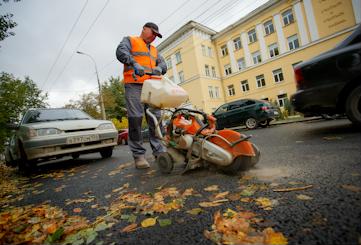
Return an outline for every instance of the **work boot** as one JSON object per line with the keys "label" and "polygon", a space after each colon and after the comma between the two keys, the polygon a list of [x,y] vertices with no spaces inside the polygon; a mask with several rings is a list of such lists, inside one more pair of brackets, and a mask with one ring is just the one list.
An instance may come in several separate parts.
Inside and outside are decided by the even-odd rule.
{"label": "work boot", "polygon": [[144,156],[139,156],[134,159],[135,163],[135,167],[138,169],[143,169],[150,168],[150,164],[148,162],[145,158]]}

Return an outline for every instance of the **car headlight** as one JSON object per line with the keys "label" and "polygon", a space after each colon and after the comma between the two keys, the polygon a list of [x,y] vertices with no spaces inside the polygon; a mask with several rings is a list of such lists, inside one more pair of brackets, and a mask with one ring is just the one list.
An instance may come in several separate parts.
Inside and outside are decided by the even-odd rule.
{"label": "car headlight", "polygon": [[97,129],[100,130],[115,129],[114,125],[111,123],[105,123],[100,125],[99,125]]}
{"label": "car headlight", "polygon": [[41,136],[54,135],[62,133],[62,131],[58,129],[54,128],[45,128],[41,129],[36,129],[36,132],[37,136]]}

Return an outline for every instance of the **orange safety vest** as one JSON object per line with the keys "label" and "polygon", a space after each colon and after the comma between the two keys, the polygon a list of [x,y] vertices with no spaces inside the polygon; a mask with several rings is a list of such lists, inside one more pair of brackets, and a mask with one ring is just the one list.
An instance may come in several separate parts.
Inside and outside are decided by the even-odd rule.
{"label": "orange safety vest", "polygon": [[[145,72],[152,72],[152,69],[156,67],[156,60],[158,56],[158,52],[156,48],[152,45],[150,45],[150,49],[148,49],[147,45],[141,37],[130,37],[131,49],[131,53],[133,57],[135,62],[145,68]],[[136,76],[137,80],[133,78],[134,71],[133,67],[128,65],[124,64],[124,70],[123,75],[125,83],[142,83],[146,80],[152,77],[148,75],[141,76]]]}

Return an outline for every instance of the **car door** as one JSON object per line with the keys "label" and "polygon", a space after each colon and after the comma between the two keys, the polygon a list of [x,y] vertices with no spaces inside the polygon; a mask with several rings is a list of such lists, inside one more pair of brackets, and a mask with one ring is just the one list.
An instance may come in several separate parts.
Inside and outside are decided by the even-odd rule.
{"label": "car door", "polygon": [[244,121],[248,119],[249,118],[253,118],[257,119],[257,105],[255,101],[252,100],[248,100],[244,102],[242,106],[243,113],[242,114],[242,120]]}
{"label": "car door", "polygon": [[212,114],[216,117],[217,121],[217,128],[221,128],[226,127],[227,123],[226,119],[226,115],[228,108],[228,104],[225,104],[221,106]]}
{"label": "car door", "polygon": [[243,101],[240,101],[230,104],[227,117],[229,122],[229,127],[238,126],[242,123],[243,119],[244,110],[243,107],[244,102]]}

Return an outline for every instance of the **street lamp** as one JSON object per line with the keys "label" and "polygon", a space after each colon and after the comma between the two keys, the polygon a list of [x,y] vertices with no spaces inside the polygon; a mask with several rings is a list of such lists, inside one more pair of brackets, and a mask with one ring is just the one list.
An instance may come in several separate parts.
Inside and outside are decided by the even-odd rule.
{"label": "street lamp", "polygon": [[97,66],[95,61],[92,56],[91,56],[88,54],[83,52],[77,51],[76,53],[83,55],[85,55],[87,56],[94,62],[95,68],[97,79],[99,92],[100,104],[101,112],[103,121],[104,120],[106,120],[106,116],[105,111],[103,97],[101,92],[101,88],[99,78]]}

